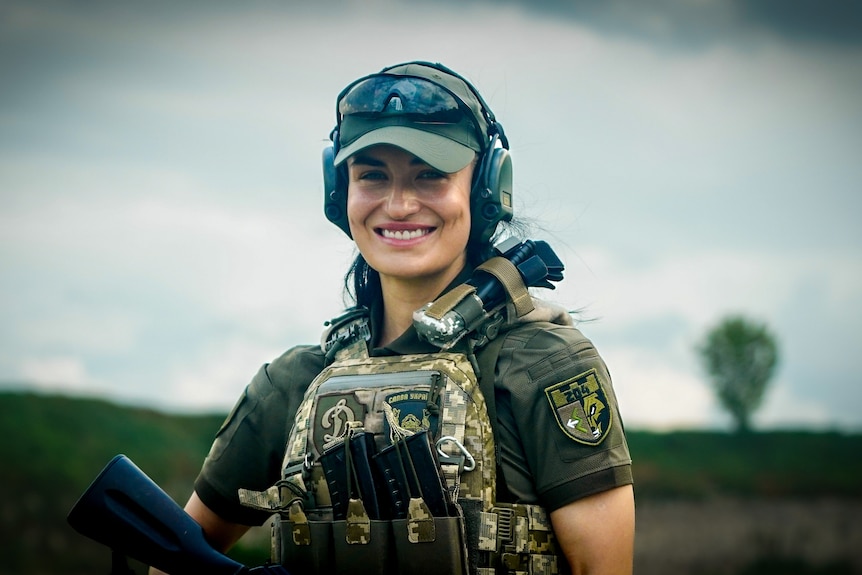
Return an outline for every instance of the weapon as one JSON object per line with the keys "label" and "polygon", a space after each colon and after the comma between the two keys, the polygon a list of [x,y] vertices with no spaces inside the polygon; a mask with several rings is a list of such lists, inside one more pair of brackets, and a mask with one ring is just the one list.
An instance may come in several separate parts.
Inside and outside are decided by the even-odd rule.
{"label": "weapon", "polygon": [[433,302],[415,311],[413,315],[413,325],[421,338],[445,350],[450,348],[468,334],[476,330],[479,343],[495,337],[498,329],[504,320],[504,308],[509,300],[514,304],[516,314],[519,318],[534,308],[527,292],[528,287],[542,287],[554,290],[553,282],[560,282],[563,278],[564,265],[549,245],[542,241],[525,240],[520,242],[515,238],[510,238],[495,246],[496,255],[478,267],[469,280]]}
{"label": "weapon", "polygon": [[117,571],[117,556],[127,556],[174,575],[291,575],[280,565],[266,565],[250,568],[216,551],[206,541],[201,527],[154,482],[124,455],[117,455],[108,463],[72,508],[67,518],[70,525],[81,534],[111,548],[114,553],[114,570]]}

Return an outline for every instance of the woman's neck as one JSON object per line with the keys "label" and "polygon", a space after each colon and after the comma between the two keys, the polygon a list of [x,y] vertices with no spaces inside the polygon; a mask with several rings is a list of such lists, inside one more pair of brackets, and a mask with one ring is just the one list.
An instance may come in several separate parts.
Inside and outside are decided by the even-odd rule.
{"label": "woman's neck", "polygon": [[381,287],[384,309],[381,330],[378,336],[377,346],[384,347],[399,337],[412,325],[414,312],[434,300],[451,282],[455,278],[442,278],[436,281],[430,281],[426,278],[410,281],[381,277]]}

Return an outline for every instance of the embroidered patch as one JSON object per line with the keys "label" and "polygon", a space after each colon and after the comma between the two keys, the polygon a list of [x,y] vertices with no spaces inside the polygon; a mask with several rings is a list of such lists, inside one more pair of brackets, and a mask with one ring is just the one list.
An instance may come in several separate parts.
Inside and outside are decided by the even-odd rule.
{"label": "embroidered patch", "polygon": [[[390,406],[399,426],[412,432],[416,432],[423,429],[435,429],[437,417],[428,412],[428,403],[430,395],[429,391],[423,390],[409,390],[388,395],[385,399],[386,403]],[[389,433],[389,421],[384,419],[385,434]]]}
{"label": "embroidered patch", "polygon": [[321,396],[318,399],[313,432],[314,443],[319,452],[323,452],[327,444],[346,435],[349,422],[364,422],[366,415],[366,407],[351,393],[337,395]]}
{"label": "embroidered patch", "polygon": [[544,390],[560,428],[575,441],[590,445],[597,445],[603,441],[610,429],[612,420],[607,398],[596,369],[594,368],[573,378],[548,387]]}

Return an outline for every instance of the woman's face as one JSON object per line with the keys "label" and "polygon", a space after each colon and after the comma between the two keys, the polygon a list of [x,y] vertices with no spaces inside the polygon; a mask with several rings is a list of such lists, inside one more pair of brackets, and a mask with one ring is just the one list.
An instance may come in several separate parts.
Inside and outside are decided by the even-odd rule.
{"label": "woman's face", "polygon": [[414,155],[393,146],[379,145],[361,151],[348,159],[349,180],[347,210],[351,233],[360,251],[369,265],[380,273],[381,279],[424,280],[441,289],[461,271],[466,261],[466,247],[470,230],[470,197],[473,162],[458,172],[447,174],[433,168]]}

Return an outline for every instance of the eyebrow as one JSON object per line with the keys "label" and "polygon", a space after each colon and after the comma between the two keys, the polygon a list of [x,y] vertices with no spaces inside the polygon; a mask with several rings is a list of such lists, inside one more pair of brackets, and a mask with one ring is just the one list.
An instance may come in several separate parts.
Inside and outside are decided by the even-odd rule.
{"label": "eyebrow", "polygon": [[[357,165],[362,165],[376,167],[385,167],[386,163],[378,159],[367,155],[357,154],[352,157],[350,166]],[[413,165],[426,165],[425,161],[415,155],[410,163]]]}
{"label": "eyebrow", "polygon": [[365,155],[361,155],[357,154],[351,158],[350,165],[365,165],[377,167],[381,167],[385,165],[383,162],[372,157]]}

